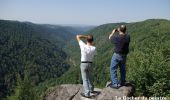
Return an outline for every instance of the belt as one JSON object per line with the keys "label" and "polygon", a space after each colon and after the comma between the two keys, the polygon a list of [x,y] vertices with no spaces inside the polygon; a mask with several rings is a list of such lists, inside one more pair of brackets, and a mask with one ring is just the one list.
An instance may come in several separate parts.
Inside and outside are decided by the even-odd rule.
{"label": "belt", "polygon": [[81,61],[81,63],[93,63],[90,61]]}
{"label": "belt", "polygon": [[117,52],[113,53],[121,56],[126,56],[127,54],[115,53]]}

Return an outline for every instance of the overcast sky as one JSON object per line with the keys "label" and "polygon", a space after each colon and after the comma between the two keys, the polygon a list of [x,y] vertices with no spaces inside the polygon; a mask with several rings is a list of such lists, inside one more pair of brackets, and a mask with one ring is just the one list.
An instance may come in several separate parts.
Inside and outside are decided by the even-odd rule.
{"label": "overcast sky", "polygon": [[11,20],[26,21],[35,22],[33,23],[54,24],[71,24],[92,25],[98,25],[107,23],[124,22],[132,22],[141,21],[146,19],[157,18],[166,19],[170,19],[170,0],[0,0],[0,19]]}

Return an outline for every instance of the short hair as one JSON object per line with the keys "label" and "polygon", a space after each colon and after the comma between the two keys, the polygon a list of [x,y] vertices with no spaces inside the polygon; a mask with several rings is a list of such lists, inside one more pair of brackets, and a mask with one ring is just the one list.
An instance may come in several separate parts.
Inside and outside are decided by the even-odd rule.
{"label": "short hair", "polygon": [[87,42],[92,43],[94,39],[93,40],[93,35],[88,35]]}
{"label": "short hair", "polygon": [[126,25],[121,25],[120,27],[120,31],[124,33],[126,32]]}

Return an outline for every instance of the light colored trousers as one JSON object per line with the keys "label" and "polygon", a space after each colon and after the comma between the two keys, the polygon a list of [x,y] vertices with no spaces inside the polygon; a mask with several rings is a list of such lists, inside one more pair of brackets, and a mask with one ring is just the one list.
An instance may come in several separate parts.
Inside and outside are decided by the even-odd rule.
{"label": "light colored trousers", "polygon": [[93,83],[92,80],[92,63],[81,63],[80,67],[81,69],[81,73],[83,82],[84,92],[85,96],[90,96],[90,91],[91,93],[94,89]]}

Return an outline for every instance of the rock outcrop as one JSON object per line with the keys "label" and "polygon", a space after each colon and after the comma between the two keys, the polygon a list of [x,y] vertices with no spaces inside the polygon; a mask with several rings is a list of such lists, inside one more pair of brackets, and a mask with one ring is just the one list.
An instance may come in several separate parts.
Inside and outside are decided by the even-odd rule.
{"label": "rock outcrop", "polygon": [[118,98],[128,96],[133,96],[133,94],[135,91],[134,86],[130,84],[126,84],[126,85],[119,88],[120,89],[115,89],[108,87],[101,89],[96,88],[93,90],[97,91],[98,94],[94,95],[92,93],[92,98],[90,99],[82,97],[81,97],[80,93],[83,92],[83,88],[82,85],[78,84],[64,84],[66,85],[61,85],[54,88],[50,90],[48,90],[48,91],[44,96],[44,100],[116,100]]}

